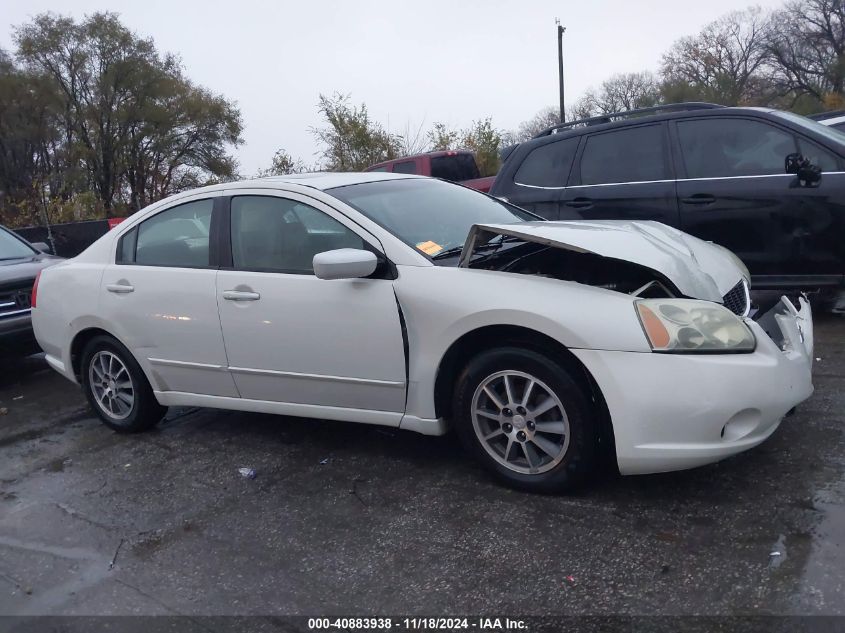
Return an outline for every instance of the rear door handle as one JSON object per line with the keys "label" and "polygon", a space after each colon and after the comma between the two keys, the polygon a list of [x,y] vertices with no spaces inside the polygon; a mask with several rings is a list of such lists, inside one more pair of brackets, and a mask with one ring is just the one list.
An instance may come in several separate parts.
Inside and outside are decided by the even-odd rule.
{"label": "rear door handle", "polygon": [[106,289],[110,292],[120,294],[130,293],[134,291],[134,286],[127,284],[116,283],[118,284],[107,284]]}
{"label": "rear door handle", "polygon": [[568,201],[565,201],[564,205],[574,208],[584,209],[589,208],[593,206],[593,202],[591,199],[583,197],[579,197]]}
{"label": "rear door handle", "polygon": [[694,195],[687,197],[681,199],[682,202],[687,204],[702,205],[711,204],[715,202],[716,200],[715,196],[708,194],[694,194]]}
{"label": "rear door handle", "polygon": [[232,301],[255,301],[260,299],[260,293],[255,292],[232,290],[225,290],[222,294],[224,299]]}

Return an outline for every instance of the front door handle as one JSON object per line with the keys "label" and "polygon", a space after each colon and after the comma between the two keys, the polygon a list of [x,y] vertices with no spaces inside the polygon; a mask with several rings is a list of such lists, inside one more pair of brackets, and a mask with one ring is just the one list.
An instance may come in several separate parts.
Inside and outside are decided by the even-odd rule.
{"label": "front door handle", "polygon": [[233,290],[225,290],[222,294],[224,299],[232,301],[255,301],[260,299],[260,294],[256,292]]}
{"label": "front door handle", "polygon": [[593,202],[590,198],[582,197],[578,197],[571,200],[565,201],[565,205],[573,208],[584,209],[589,208],[593,206]]}
{"label": "front door handle", "polygon": [[682,198],[681,201],[687,204],[702,205],[713,204],[716,200],[715,196],[708,194],[703,194],[699,193],[691,196]]}
{"label": "front door handle", "polygon": [[114,284],[107,284],[106,287],[107,291],[114,293],[121,294],[130,293],[134,291],[134,286],[124,283],[118,283]]}

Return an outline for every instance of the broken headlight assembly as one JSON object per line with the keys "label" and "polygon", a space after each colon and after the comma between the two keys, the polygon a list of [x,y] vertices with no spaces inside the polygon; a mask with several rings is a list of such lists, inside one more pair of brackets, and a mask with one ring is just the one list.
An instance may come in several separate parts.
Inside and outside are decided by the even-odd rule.
{"label": "broken headlight assembly", "polygon": [[654,352],[695,353],[730,353],[754,351],[756,344],[754,335],[742,319],[723,306],[706,301],[682,299],[644,299],[635,302],[638,318]]}

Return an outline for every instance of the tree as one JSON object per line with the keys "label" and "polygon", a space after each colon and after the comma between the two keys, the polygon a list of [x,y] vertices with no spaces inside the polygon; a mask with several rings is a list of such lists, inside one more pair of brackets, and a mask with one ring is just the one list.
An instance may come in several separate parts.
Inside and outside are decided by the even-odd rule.
{"label": "tree", "polygon": [[398,137],[385,131],[380,124],[371,120],[365,103],[357,107],[350,104],[350,96],[335,92],[330,98],[320,93],[318,111],[328,125],[321,128],[312,128],[312,132],[318,142],[323,145],[322,156],[325,168],[331,171],[360,171],[373,164],[395,158],[399,153],[401,144]]}
{"label": "tree", "polygon": [[227,146],[239,144],[242,125],[239,112],[233,104],[194,85],[184,77],[177,59],[170,55],[160,56],[152,40],[140,38],[122,25],[114,13],[96,13],[77,23],[71,18],[44,13],[14,31],[19,55],[27,75],[42,79],[44,84],[38,103],[51,104],[53,115],[58,122],[59,133],[47,156],[54,159],[50,172],[69,174],[73,179],[64,178],[61,191],[51,188],[51,195],[69,196],[92,187],[107,212],[128,199],[135,210],[156,199],[212,178],[227,178],[234,172],[235,160],[226,154]]}
{"label": "tree", "polygon": [[274,154],[271,165],[267,170],[259,170],[257,177],[265,177],[301,173],[310,170],[301,159],[295,159],[287,152],[283,149],[280,149]]}
{"label": "tree", "polygon": [[56,132],[48,107],[49,101],[38,97],[43,93],[38,79],[27,75],[15,67],[9,55],[0,48],[0,194],[4,199],[21,200],[32,197],[35,193],[36,181],[43,167],[50,163],[49,148],[55,138]]}
{"label": "tree", "polygon": [[481,176],[488,176],[496,174],[500,166],[500,151],[502,147],[502,133],[494,128],[490,116],[484,119],[473,121],[470,127],[462,132],[462,146],[474,152],[476,160]]}
{"label": "tree", "polygon": [[772,26],[768,40],[768,49],[773,69],[774,80],[781,94],[789,98],[789,107],[794,106],[803,99],[805,103],[803,109],[808,110],[824,107],[841,107],[845,93],[845,6],[841,0],[790,0],[783,9],[775,12],[772,17]]}
{"label": "tree", "polygon": [[597,106],[600,112],[604,114],[648,107],[656,105],[660,101],[658,83],[653,73],[646,71],[641,72],[617,74],[602,83],[601,90],[598,97]]}
{"label": "tree", "polygon": [[491,117],[474,121],[469,127],[462,130],[456,130],[443,123],[436,122],[428,133],[430,144],[430,151],[438,151],[460,149],[471,150],[475,155],[477,165],[482,176],[495,175],[500,165],[500,152],[503,146],[503,133],[493,127]]}
{"label": "tree", "polygon": [[539,111],[532,118],[525,121],[520,124],[516,133],[510,140],[517,142],[521,142],[532,138],[541,132],[560,123],[560,119],[559,108],[550,106]]}
{"label": "tree", "polygon": [[664,79],[663,93],[667,101],[695,99],[729,105],[754,104],[766,101],[765,82],[760,81],[760,73],[765,67],[768,55],[767,43],[771,24],[757,6],[741,11],[734,11],[705,26],[699,34],[682,38],[674,43],[668,52],[663,55],[661,71]]}
{"label": "tree", "polygon": [[572,121],[595,116],[620,112],[657,105],[661,99],[658,81],[652,72],[644,72],[615,74],[603,82],[598,89],[590,89],[570,108],[568,120]]}
{"label": "tree", "polygon": [[177,72],[171,72],[159,78],[160,86],[149,94],[134,114],[126,120],[128,135],[124,145],[123,160],[132,209],[140,209],[153,201],[183,190],[203,185],[209,180],[222,181],[234,178],[237,172],[237,162],[226,153],[227,145],[239,145],[242,126],[240,115],[236,107],[225,99],[194,85]]}
{"label": "tree", "polygon": [[460,137],[459,131],[453,129],[441,122],[435,122],[432,129],[427,134],[430,146],[430,151],[443,151],[452,149],[456,149],[457,144]]}
{"label": "tree", "polygon": [[399,145],[399,156],[408,156],[418,154],[425,151],[428,144],[427,136],[423,134],[423,129],[426,122],[423,120],[418,126],[413,127],[410,122],[406,123],[404,133],[397,137]]}

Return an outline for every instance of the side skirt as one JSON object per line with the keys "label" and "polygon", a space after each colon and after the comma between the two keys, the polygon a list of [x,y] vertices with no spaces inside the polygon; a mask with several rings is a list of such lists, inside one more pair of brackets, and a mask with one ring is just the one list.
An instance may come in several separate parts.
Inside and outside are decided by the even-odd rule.
{"label": "side skirt", "polygon": [[256,400],[171,391],[155,391],[154,393],[159,403],[164,406],[182,406],[203,407],[301,417],[373,424],[394,427],[399,427],[403,412],[379,411],[294,403]]}

